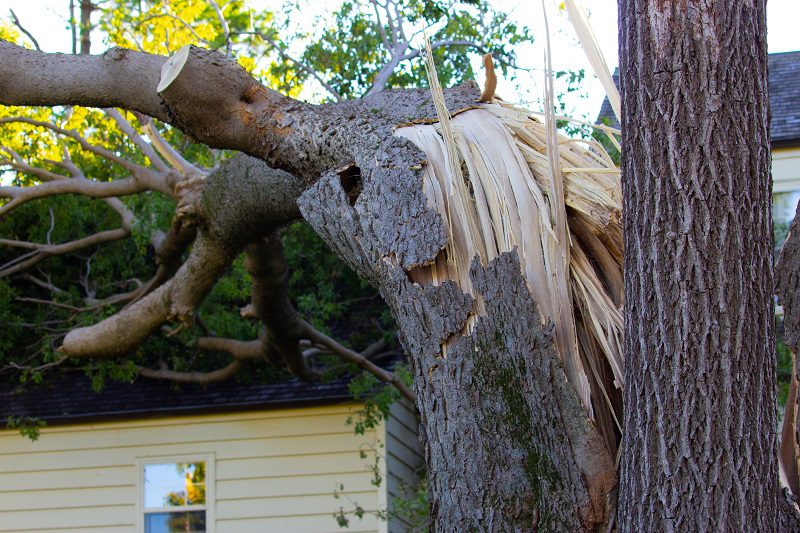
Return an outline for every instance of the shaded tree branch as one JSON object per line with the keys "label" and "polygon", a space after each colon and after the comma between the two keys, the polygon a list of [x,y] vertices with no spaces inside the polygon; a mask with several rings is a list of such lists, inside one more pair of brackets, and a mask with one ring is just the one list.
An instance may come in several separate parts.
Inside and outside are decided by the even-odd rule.
{"label": "shaded tree branch", "polygon": [[139,375],[146,378],[167,380],[182,383],[208,384],[212,383],[225,381],[235,376],[243,367],[243,363],[239,360],[235,360],[226,366],[220,369],[208,372],[191,371],[185,372],[172,370],[165,368],[158,369],[142,368],[139,369]]}
{"label": "shaded tree branch", "polygon": [[316,329],[306,322],[301,320],[300,322],[303,337],[307,338],[314,343],[324,346],[334,354],[352,363],[376,376],[381,380],[392,385],[397,388],[401,395],[413,403],[415,402],[415,395],[395,374],[376,365],[367,359],[365,356],[345,347]]}
{"label": "shaded tree branch", "polygon": [[252,278],[252,306],[254,315],[262,321],[265,327],[264,343],[268,353],[276,352],[292,373],[303,379],[315,379],[318,375],[307,368],[299,344],[302,332],[298,316],[289,299],[288,288],[288,270],[283,253],[282,243],[277,233],[273,232],[267,236],[251,243],[245,248],[246,258],[245,265]]}
{"label": "shaded tree branch", "polygon": [[130,234],[130,230],[123,228],[102,231],[92,235],[57,245],[33,243],[25,241],[18,241],[7,239],[0,239],[0,245],[14,246],[34,250],[31,254],[24,257],[24,261],[18,258],[0,267],[0,279],[23,271],[37,264],[50,256],[67,254],[89,247],[127,238]]}

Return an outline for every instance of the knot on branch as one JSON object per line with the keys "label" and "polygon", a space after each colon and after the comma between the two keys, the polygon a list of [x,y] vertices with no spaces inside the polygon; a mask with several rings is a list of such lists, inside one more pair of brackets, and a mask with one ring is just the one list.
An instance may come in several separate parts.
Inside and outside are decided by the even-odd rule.
{"label": "knot on branch", "polygon": [[202,212],[201,203],[202,195],[207,181],[205,175],[198,174],[177,182],[174,187],[175,195],[177,199],[177,205],[175,218],[185,227],[189,227],[196,226],[199,220],[203,216]]}

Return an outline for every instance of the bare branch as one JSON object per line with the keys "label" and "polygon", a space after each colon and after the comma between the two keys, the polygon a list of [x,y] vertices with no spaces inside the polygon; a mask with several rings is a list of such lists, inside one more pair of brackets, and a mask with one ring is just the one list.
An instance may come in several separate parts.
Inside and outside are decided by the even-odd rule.
{"label": "bare branch", "polygon": [[233,339],[218,337],[200,337],[195,341],[195,346],[200,349],[209,350],[220,351],[228,353],[239,361],[261,359],[264,357],[264,348],[262,340],[258,339],[250,341],[242,341]]}
{"label": "bare branch", "polygon": [[105,198],[130,195],[138,193],[146,189],[141,183],[134,179],[129,178],[107,182],[99,182],[81,178],[64,179],[63,178],[59,180],[46,182],[39,185],[27,187],[15,186],[0,187],[0,197],[12,198],[11,201],[0,207],[0,218],[6,215],[19,206],[29,201],[46,197],[64,194],[78,194],[92,198]]}
{"label": "bare branch", "polygon": [[7,277],[26,270],[50,256],[66,254],[90,247],[127,238],[130,234],[130,230],[123,228],[98,232],[90,236],[56,245],[49,245],[4,239],[0,239],[0,245],[21,247],[33,250],[32,255],[26,256],[26,260],[22,261],[18,258],[0,267],[0,278]]}
{"label": "bare branch", "polygon": [[117,123],[120,128],[131,140],[149,159],[152,165],[162,172],[168,172],[168,167],[156,153],[152,145],[146,142],[136,131],[127,119],[117,110],[113,108],[107,108],[103,111]]}
{"label": "bare branch", "polygon": [[189,177],[203,174],[202,170],[188,161],[164,139],[158,130],[153,120],[149,117],[140,113],[134,112],[144,132],[150,140],[153,146],[163,158],[167,160],[182,176]]}
{"label": "bare branch", "polygon": [[69,137],[77,141],[82,148],[106,159],[114,162],[133,173],[137,174],[145,170],[144,168],[116,155],[116,154],[109,150],[91,143],[74,130],[67,130],[49,122],[36,120],[26,117],[0,117],[0,124],[17,123],[22,123],[45,128],[50,130],[55,133]]}
{"label": "bare branch", "polygon": [[73,330],[65,338],[61,349],[69,356],[96,358],[123,355],[134,349],[148,336],[168,321],[174,320],[183,323],[188,321],[196,308],[205,298],[235,256],[235,252],[218,242],[206,238],[198,237],[187,262],[179,269],[171,280],[126,308],[94,325]]}
{"label": "bare branch", "polygon": [[228,23],[223,14],[222,10],[218,4],[215,0],[209,0],[209,2],[215,11],[216,15],[221,26],[225,37],[226,45],[226,55],[229,56],[231,55],[231,46],[232,48],[231,34]]}
{"label": "bare branch", "polygon": [[45,280],[37,278],[37,277],[29,273],[24,273],[21,277],[26,280],[52,293],[59,294],[64,293],[64,290],[60,288],[53,284],[49,276],[50,275],[45,275],[46,279]]}
{"label": "bare branch", "polygon": [[19,154],[13,150],[4,146],[0,146],[0,151],[4,151],[13,157],[10,159],[4,158],[0,160],[0,165],[9,165],[15,170],[33,175],[39,178],[43,181],[54,181],[66,179],[66,176],[52,172],[42,168],[32,166],[25,162]]}
{"label": "bare branch", "polygon": [[12,8],[10,12],[12,23],[29,38],[37,51],[41,51],[41,49],[38,42],[28,30],[24,28]]}
{"label": "bare branch", "polygon": [[370,2],[373,6],[376,18],[377,24],[383,45],[384,45],[385,49],[391,53],[392,47],[389,41],[385,30],[383,24],[380,14],[379,3],[374,0],[370,0]]}
{"label": "bare branch", "polygon": [[167,380],[182,383],[208,384],[225,381],[235,376],[243,367],[242,361],[235,360],[223,368],[209,372],[199,372],[197,371],[185,372],[170,370],[166,368],[159,369],[139,368],[139,375],[146,378]]}
{"label": "bare branch", "polygon": [[22,365],[12,362],[2,368],[13,368],[19,370],[27,370],[29,371],[38,372],[61,365],[61,364],[67,360],[67,356],[62,357],[55,361],[35,367],[28,366],[26,365]]}
{"label": "bare branch", "polygon": [[302,333],[304,337],[315,343],[323,346],[328,349],[333,353],[369,372],[385,382],[392,384],[401,394],[404,397],[413,403],[415,402],[415,395],[395,374],[376,365],[360,354],[350,349],[345,347],[316,329],[305,321],[301,320]]}
{"label": "bare branch", "polygon": [[15,301],[31,303],[35,303],[65,309],[76,312],[82,312],[87,310],[88,308],[83,307],[79,307],[59,302],[30,297],[17,297]]}

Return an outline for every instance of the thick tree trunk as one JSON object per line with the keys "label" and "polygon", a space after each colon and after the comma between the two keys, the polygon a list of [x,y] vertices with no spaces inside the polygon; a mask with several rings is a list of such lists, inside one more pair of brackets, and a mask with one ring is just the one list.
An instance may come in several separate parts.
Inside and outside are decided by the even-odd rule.
{"label": "thick tree trunk", "polygon": [[625,409],[619,518],[622,531],[775,531],[777,526],[777,488],[772,255],[765,1],[732,0],[727,2],[642,0],[619,0],[622,107],[625,256]]}

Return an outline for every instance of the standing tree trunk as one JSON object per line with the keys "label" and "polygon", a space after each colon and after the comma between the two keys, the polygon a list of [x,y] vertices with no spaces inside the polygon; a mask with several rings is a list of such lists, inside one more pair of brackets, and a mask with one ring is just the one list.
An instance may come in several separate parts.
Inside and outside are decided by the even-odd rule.
{"label": "standing tree trunk", "polygon": [[775,531],[777,488],[772,247],[770,193],[771,189],[768,115],[766,20],[765,0],[698,1],[619,0],[621,90],[622,94],[624,231],[625,235],[625,407],[619,516],[621,531]]}
{"label": "standing tree trunk", "polygon": [[91,0],[81,0],[80,7],[80,54],[89,54],[91,49],[91,14],[96,8],[96,7]]}

